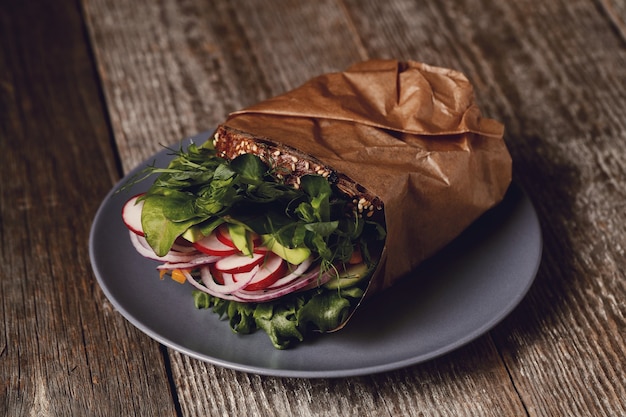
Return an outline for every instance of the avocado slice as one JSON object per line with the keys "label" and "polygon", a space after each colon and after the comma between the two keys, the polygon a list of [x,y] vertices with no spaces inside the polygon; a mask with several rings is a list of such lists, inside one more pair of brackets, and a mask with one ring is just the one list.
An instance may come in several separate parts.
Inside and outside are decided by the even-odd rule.
{"label": "avocado slice", "polygon": [[204,235],[198,226],[192,226],[186,230],[181,236],[188,241],[192,243],[194,243],[204,238]]}
{"label": "avocado slice", "polygon": [[281,244],[271,235],[262,235],[263,244],[271,251],[293,265],[297,265],[301,263],[305,260],[311,255],[311,251],[306,247],[289,248]]}
{"label": "avocado slice", "polygon": [[240,251],[247,256],[252,256],[254,247],[251,235],[250,234],[245,227],[241,224],[228,223],[227,225],[229,234],[232,241],[236,248]]}

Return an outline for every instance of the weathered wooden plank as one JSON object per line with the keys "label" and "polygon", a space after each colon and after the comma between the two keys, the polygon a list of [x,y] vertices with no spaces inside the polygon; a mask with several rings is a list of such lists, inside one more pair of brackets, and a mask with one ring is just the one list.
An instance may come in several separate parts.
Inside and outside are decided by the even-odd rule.
{"label": "weathered wooden plank", "polygon": [[0,140],[2,152],[0,167],[0,360],[0,414],[11,416],[48,415],[126,415],[134,411],[153,415],[174,412],[161,351],[114,312],[97,286],[90,267],[87,243],[91,221],[100,202],[119,174],[110,145],[109,132],[85,36],[79,5],[74,1],[36,2],[7,1],[0,5]]}
{"label": "weathered wooden plank", "polygon": [[[304,380],[268,377],[241,373],[203,364],[182,355],[173,355],[173,368],[179,371],[175,381],[182,395],[191,397],[180,400],[184,415],[229,415],[233,413],[264,416],[284,415],[295,416],[416,416],[420,415],[461,416],[488,416],[521,415],[525,413],[516,392],[507,388],[509,379],[489,338],[486,337],[444,358],[410,368],[378,375],[331,380],[322,379]],[[500,389],[496,394],[488,388],[497,384]]]}
{"label": "weathered wooden plank", "polygon": [[591,2],[565,1],[544,2],[528,1],[511,2],[469,1],[450,3],[432,2],[433,18],[423,18],[427,6],[409,2],[394,2],[383,7],[354,1],[349,8],[366,49],[380,49],[380,45],[394,45],[391,54],[409,57],[425,56],[463,70],[477,86],[477,95],[487,114],[504,121],[507,127],[507,140],[513,154],[516,180],[523,184],[538,207],[545,234],[545,258],[537,282],[526,301],[494,334],[516,386],[530,415],[621,415],[625,414],[626,350],[623,335],[626,325],[624,273],[626,161],[626,142],[624,86],[626,82],[624,37],[611,28],[625,16],[615,1],[607,14]]}
{"label": "weathered wooden plank", "polygon": [[[87,0],[85,5],[105,94],[124,169],[128,170],[160,149],[160,144],[169,144],[191,134],[213,128],[232,111],[293,87],[321,71],[342,68],[359,59],[358,51],[341,45],[354,44],[351,33],[337,31],[348,23],[332,12],[333,2],[327,1],[304,7],[295,3],[247,2],[243,3],[183,1],[134,2],[130,5],[123,2]],[[333,38],[336,48],[329,48],[317,34],[320,29],[326,32],[326,39]],[[325,64],[315,57],[321,54],[331,54]]]}
{"label": "weathered wooden plank", "polygon": [[[247,2],[242,4],[196,2],[121,3],[90,0],[85,5],[114,128],[122,159],[127,169],[153,152],[158,142],[176,140],[183,135],[214,126],[226,116],[227,112],[288,89],[323,71],[338,70],[367,57],[357,27],[342,7],[333,2],[318,2],[313,6],[302,7],[296,2],[282,1]],[[333,381],[324,380],[314,381],[271,378],[243,374],[210,366],[171,351],[173,374],[184,415],[227,414],[271,415],[285,413],[296,415],[385,415],[431,413],[435,410],[442,415],[518,415],[525,412],[489,337],[456,355],[456,360],[446,359],[396,373],[368,378]],[[393,44],[388,40],[374,55]],[[142,121],[141,127],[130,122],[138,119]],[[462,376],[456,373],[459,366],[463,366]],[[374,10],[369,18],[378,16]]]}
{"label": "weathered wooden plank", "polygon": [[[536,202],[546,235],[546,255],[537,283],[522,306],[494,332],[496,345],[488,338],[438,361],[383,376],[336,381],[304,381],[251,376],[209,366],[171,352],[175,380],[186,415],[235,411],[252,414],[278,410],[299,415],[357,413],[376,415],[392,414],[409,404],[406,413],[519,415],[526,409],[531,415],[619,415],[624,413],[624,302],[624,184],[624,38],[619,29],[624,16],[620,2],[557,1],[553,2],[524,1],[507,4],[486,0],[451,2],[322,2],[303,7],[296,2],[261,1],[240,3],[185,1],[123,4],[111,1],[85,1],[85,5],[116,138],[126,170],[158,149],[158,143],[170,143],[181,137],[214,126],[232,110],[295,86],[318,72],[342,68],[366,56],[409,58],[463,70],[476,86],[476,94],[486,114],[506,122],[507,139],[515,160],[515,175]],[[498,352],[502,354],[512,382],[504,375]],[[238,395],[249,390],[258,394],[243,401]],[[453,372],[460,364],[470,370],[463,375]],[[220,386],[206,386],[210,380],[227,381]],[[372,396],[371,386],[382,387]],[[290,391],[303,394],[292,398]]]}

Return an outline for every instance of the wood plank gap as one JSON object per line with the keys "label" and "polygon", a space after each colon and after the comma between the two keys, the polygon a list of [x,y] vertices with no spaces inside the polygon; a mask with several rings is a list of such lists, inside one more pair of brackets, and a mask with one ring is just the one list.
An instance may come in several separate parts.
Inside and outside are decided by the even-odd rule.
{"label": "wood plank gap", "polygon": [[95,52],[93,39],[87,23],[88,17],[82,0],[75,0],[77,11],[81,17],[80,26],[83,37],[85,41],[86,50],[93,75],[94,82],[97,92],[98,99],[103,110],[103,118],[106,126],[108,141],[108,145],[111,149],[114,157],[114,166],[114,170],[109,169],[109,172],[116,172],[119,178],[111,179],[114,181],[122,177],[124,172],[119,150],[115,139],[111,116],[104,89],[102,75],[97,64],[97,58]]}
{"label": "wood plank gap", "polygon": [[493,337],[490,332],[489,337],[492,343],[496,349],[495,350],[500,359],[501,364],[502,363],[507,374],[511,385],[513,389],[517,395],[520,403],[523,408],[524,412],[527,417],[530,417],[530,413],[527,407],[523,397],[515,382],[514,377],[508,365],[507,364],[503,354],[500,349],[497,348],[498,346],[495,341]]}
{"label": "wood plank gap", "polygon": [[612,0],[599,0],[598,8],[602,13],[606,15],[609,20],[614,28],[619,34],[622,40],[626,43],[626,22],[625,17],[618,12],[613,4]]}
{"label": "wood plank gap", "polygon": [[167,347],[159,343],[159,347],[162,357],[166,372],[168,384],[174,407],[177,417],[183,417],[183,413],[178,395],[177,388],[174,379],[170,354]]}

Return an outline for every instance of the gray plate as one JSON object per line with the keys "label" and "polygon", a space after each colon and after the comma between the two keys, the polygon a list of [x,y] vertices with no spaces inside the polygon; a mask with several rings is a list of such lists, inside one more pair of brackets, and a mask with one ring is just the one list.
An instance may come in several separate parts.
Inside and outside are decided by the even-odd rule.
{"label": "gray plate", "polygon": [[[146,181],[123,193],[114,193],[128,178],[153,161],[159,166],[165,166],[172,156],[164,149],[129,174],[105,198],[96,215],[92,226],[89,243],[92,266],[102,290],[118,311],[135,326],[160,343],[197,359],[236,370],[274,376],[316,378],[345,377],[383,372],[416,364],[447,353],[477,338],[492,328],[518,305],[532,284],[541,259],[542,242],[540,226],[533,206],[518,186],[512,185],[502,204],[484,215],[445,249],[400,283],[361,306],[347,326],[339,332],[317,336],[293,349],[282,351],[274,349],[263,332],[242,336],[233,334],[227,324],[210,311],[195,309],[191,295],[192,287],[176,283],[169,279],[159,280],[155,262],[145,259],[136,253],[128,238],[128,232],[121,220],[121,206],[132,195],[147,189],[151,181]],[[202,143],[210,134],[204,133],[194,137],[195,143]]]}

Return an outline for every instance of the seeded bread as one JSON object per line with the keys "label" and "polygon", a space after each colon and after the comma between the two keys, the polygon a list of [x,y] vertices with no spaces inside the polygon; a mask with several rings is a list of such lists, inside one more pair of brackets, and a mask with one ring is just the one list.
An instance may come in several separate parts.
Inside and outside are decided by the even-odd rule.
{"label": "seeded bread", "polygon": [[295,188],[299,187],[301,177],[308,174],[314,174],[321,175],[326,178],[342,192],[351,198],[355,208],[360,216],[372,217],[384,207],[382,201],[363,187],[312,156],[268,138],[257,137],[227,126],[220,125],[214,134],[213,143],[218,156],[228,159],[233,159],[241,154],[250,153],[258,156],[276,172],[276,177]]}

